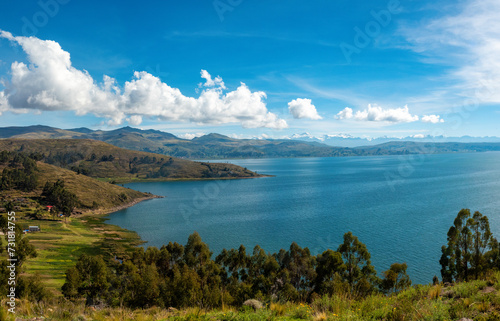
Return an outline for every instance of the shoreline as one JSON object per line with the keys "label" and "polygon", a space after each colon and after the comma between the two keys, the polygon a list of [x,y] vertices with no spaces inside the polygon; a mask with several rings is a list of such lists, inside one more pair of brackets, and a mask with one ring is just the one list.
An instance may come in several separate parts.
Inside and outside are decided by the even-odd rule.
{"label": "shoreline", "polygon": [[276,175],[258,174],[258,176],[238,177],[224,177],[192,178],[158,178],[128,179],[112,178],[114,179],[104,178],[94,178],[102,182],[109,182],[113,180],[118,184],[140,183],[157,182],[165,182],[188,181],[203,181],[224,180],[228,180],[251,179],[276,177]]}
{"label": "shoreline", "polygon": [[164,198],[164,196],[155,195],[151,194],[150,196],[141,197],[135,199],[130,202],[120,205],[105,209],[89,210],[86,212],[84,212],[80,215],[92,215],[105,216],[118,211],[131,207],[141,202],[153,199]]}

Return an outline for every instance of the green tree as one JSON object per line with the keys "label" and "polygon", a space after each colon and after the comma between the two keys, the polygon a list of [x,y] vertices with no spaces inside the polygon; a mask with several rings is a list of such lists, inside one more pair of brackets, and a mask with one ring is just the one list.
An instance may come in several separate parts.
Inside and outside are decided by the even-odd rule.
{"label": "green tree", "polygon": [[63,180],[58,180],[54,183],[46,182],[43,190],[42,195],[45,199],[46,204],[55,206],[57,210],[62,211],[65,216],[70,216],[74,208],[78,205],[79,201],[75,194],[67,190]]}
{"label": "green tree", "polygon": [[342,259],[342,255],[338,252],[329,249],[320,254],[317,257],[316,275],[315,286],[315,292],[320,294],[324,294],[333,295],[335,291],[341,287],[341,277],[345,272],[346,267]]}
{"label": "green tree", "polygon": [[30,300],[30,301],[34,301],[39,302],[45,300],[49,295],[49,294],[41,280],[39,274],[27,276],[23,275],[18,277],[16,291],[16,296],[20,298],[26,298]]}
{"label": "green tree", "polygon": [[282,262],[283,267],[288,270],[291,283],[299,293],[301,295],[301,299],[306,299],[314,284],[313,283],[316,277],[316,273],[314,267],[316,263],[308,248],[301,248],[297,243],[293,242],[290,247],[290,249],[286,252]]}
{"label": "green tree", "polygon": [[412,282],[406,272],[407,270],[407,263],[393,263],[388,270],[383,272],[384,276],[383,280],[381,282],[381,287],[384,292],[388,294],[395,293],[410,287]]}
{"label": "green tree", "polygon": [[371,256],[366,247],[366,245],[359,241],[359,239],[350,232],[348,232],[343,236],[344,241],[339,247],[337,251],[341,254],[346,268],[345,271],[344,276],[350,288],[351,294],[364,296],[374,291],[375,287],[379,281],[374,268],[371,264],[370,258]]}
{"label": "green tree", "polygon": [[486,254],[489,250],[493,249],[494,241],[490,230],[488,218],[479,212],[475,212],[472,216],[469,209],[462,209],[459,212],[448,232],[447,237],[447,245],[442,247],[442,255],[440,261],[442,278],[444,282],[462,281],[466,281],[472,278],[476,278],[487,269],[488,257]]}
{"label": "green tree", "polygon": [[212,254],[209,249],[208,245],[202,241],[200,236],[196,231],[188,237],[188,241],[184,249],[184,262],[190,267],[195,269],[200,267],[205,264],[209,261]]}
{"label": "green tree", "polygon": [[66,271],[65,278],[65,282],[62,288],[62,292],[64,296],[65,297],[71,300],[77,299],[80,295],[79,290],[81,279],[78,269],[76,267],[72,267]]}
{"label": "green tree", "polygon": [[480,212],[476,211],[471,219],[468,220],[468,224],[470,225],[470,229],[472,236],[472,242],[473,246],[472,251],[472,267],[476,279],[480,276],[487,267],[487,262],[485,256],[486,250],[491,248],[492,239],[493,239],[490,229],[489,225],[489,221],[487,217],[482,215]]}
{"label": "green tree", "polygon": [[86,298],[86,305],[92,305],[99,304],[106,295],[109,285],[107,277],[108,273],[108,269],[104,261],[101,256],[89,256],[83,253],[78,260],[75,267],[68,270],[66,274],[66,282],[63,286],[63,294],[69,298],[75,298],[77,292],[79,296]]}

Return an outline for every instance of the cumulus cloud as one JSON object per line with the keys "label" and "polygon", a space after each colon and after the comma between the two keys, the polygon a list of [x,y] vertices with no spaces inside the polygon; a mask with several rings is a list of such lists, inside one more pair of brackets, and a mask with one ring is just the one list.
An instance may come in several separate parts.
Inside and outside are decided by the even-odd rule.
{"label": "cumulus cloud", "polygon": [[439,115],[423,115],[421,121],[427,123],[431,123],[435,124],[438,123],[442,123],[445,121],[439,117],[441,116]]}
{"label": "cumulus cloud", "polygon": [[133,115],[126,119],[128,123],[134,126],[137,126],[141,124],[142,122],[142,116],[138,115]]}
{"label": "cumulus cloud", "polygon": [[205,81],[204,88],[197,98],[183,95],[179,89],[171,87],[156,77],[146,72],[135,72],[133,78],[120,87],[114,79],[105,75],[100,83],[96,82],[87,71],[74,68],[71,63],[70,54],[62,49],[56,41],[42,40],[35,37],[16,37],[2,30],[0,36],[20,45],[27,55],[30,65],[20,62],[14,62],[11,67],[11,80],[4,84],[5,89],[0,94],[0,112],[8,109],[12,111],[47,111],[66,110],[73,111],[78,115],[93,114],[107,119],[109,125],[120,125],[126,120],[133,125],[139,125],[145,117],[180,122],[192,122],[200,124],[216,124],[239,123],[246,128],[254,128],[261,127],[279,129],[288,127],[287,122],[268,110],[265,102],[266,94],[260,91],[252,92],[243,82],[235,91],[227,91],[221,77],[213,79],[207,71],[201,70],[201,76]]}
{"label": "cumulus cloud", "polygon": [[411,115],[407,106],[405,106],[402,108],[388,109],[384,109],[379,106],[373,106],[370,104],[367,109],[362,110],[358,111],[354,114],[351,108],[347,107],[336,115],[336,119],[354,119],[360,121],[387,122],[398,123],[411,122],[418,121],[419,117],[415,115]]}
{"label": "cumulus cloud", "polygon": [[335,117],[335,118],[340,120],[345,119],[351,119],[353,116],[353,109],[346,107],[346,108],[339,112]]}
{"label": "cumulus cloud", "polygon": [[206,135],[206,133],[200,132],[196,133],[188,133],[177,135],[180,138],[191,140],[194,138],[199,137]]}
{"label": "cumulus cloud", "polygon": [[312,103],[311,99],[306,99],[298,98],[288,103],[289,108],[289,112],[293,115],[294,118],[299,119],[305,119],[318,120],[323,118],[317,113],[316,107]]}
{"label": "cumulus cloud", "polygon": [[1,114],[9,109],[8,102],[3,91],[0,91],[0,115],[3,115]]}
{"label": "cumulus cloud", "polygon": [[200,82],[200,87],[203,85],[203,86],[208,87],[212,87],[217,86],[223,89],[226,89],[225,85],[221,77],[219,76],[218,76],[214,79],[212,79],[211,75],[205,70],[201,70],[201,78],[205,79],[206,80],[205,84],[202,84]]}

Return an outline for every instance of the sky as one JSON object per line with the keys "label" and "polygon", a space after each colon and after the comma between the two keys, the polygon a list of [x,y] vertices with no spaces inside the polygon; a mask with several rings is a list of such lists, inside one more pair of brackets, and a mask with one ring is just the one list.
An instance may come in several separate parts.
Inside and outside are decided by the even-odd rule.
{"label": "sky", "polygon": [[314,136],[345,134],[360,137],[400,137],[420,135],[469,136],[499,136],[500,98],[500,0],[431,1],[395,0],[274,1],[250,0],[117,1],[42,0],[38,1],[1,1],[0,9],[0,127],[38,124],[63,128],[85,127],[105,130],[128,126],[165,131],[189,138],[213,132],[244,138],[252,137],[279,138],[307,132]]}

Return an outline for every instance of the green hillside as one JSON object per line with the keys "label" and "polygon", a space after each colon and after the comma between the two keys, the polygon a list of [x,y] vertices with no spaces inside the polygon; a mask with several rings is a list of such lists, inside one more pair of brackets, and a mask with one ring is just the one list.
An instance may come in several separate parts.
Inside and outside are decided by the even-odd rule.
{"label": "green hillside", "polygon": [[227,178],[245,178],[262,176],[238,166],[230,164],[206,163],[198,162],[151,153],[123,149],[103,142],[86,139],[1,139],[0,144],[0,150],[17,151],[28,153],[41,153],[43,162],[68,169],[81,174],[96,178],[117,181],[127,181],[145,179],[156,179],[160,180],[171,179],[204,179]]}

